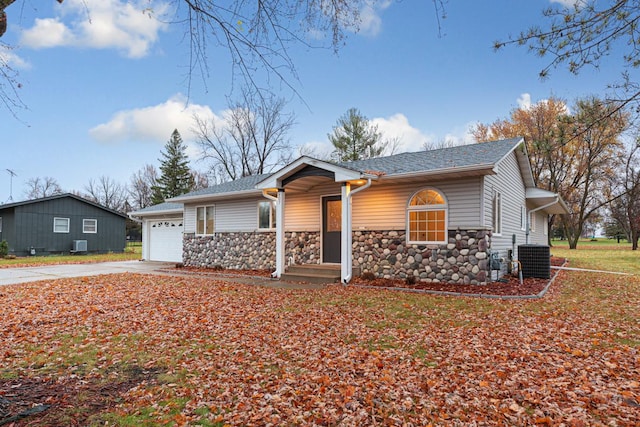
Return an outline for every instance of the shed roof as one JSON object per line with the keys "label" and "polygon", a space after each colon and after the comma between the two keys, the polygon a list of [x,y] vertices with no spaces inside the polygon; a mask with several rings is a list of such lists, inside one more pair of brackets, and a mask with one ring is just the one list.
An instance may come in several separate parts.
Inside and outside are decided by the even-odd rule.
{"label": "shed roof", "polygon": [[126,218],[127,216],[125,214],[109,208],[71,193],[63,193],[47,197],[28,200],[16,202],[5,204],[0,205],[0,210],[17,207],[24,206],[31,204],[35,204],[57,199],[66,198],[71,198],[111,213],[115,215],[120,216]]}

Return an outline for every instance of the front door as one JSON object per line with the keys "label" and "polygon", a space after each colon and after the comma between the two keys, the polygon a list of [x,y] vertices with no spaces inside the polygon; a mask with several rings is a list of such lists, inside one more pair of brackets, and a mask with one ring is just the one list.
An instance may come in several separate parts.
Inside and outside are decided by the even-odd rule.
{"label": "front door", "polygon": [[342,209],[341,196],[327,196],[322,198],[322,220],[323,224],[322,231],[322,259],[324,263],[341,263],[341,241],[342,219]]}

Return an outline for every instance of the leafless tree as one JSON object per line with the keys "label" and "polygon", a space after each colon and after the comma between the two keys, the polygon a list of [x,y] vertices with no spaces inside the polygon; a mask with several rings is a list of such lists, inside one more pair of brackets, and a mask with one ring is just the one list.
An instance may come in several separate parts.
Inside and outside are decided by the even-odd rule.
{"label": "leafless tree", "polygon": [[196,116],[194,130],[204,158],[211,161],[211,169],[223,180],[232,179],[269,172],[279,165],[285,164],[291,160],[291,149],[287,134],[294,124],[294,114],[284,112],[285,102],[271,95],[261,95],[251,90],[245,90],[240,101],[230,104],[222,124]]}
{"label": "leafless tree", "polygon": [[[246,85],[262,92],[268,84],[287,87],[295,91],[293,83],[298,77],[290,49],[294,46],[309,46],[309,40],[314,40],[314,47],[332,48],[335,52],[342,46],[348,33],[358,31],[361,20],[361,11],[366,7],[370,7],[378,0],[266,0],[255,2],[236,0],[222,2],[214,0],[170,0],[175,16],[161,17],[164,21],[183,27],[189,44],[189,59],[188,86],[193,75],[209,76],[210,63],[210,45],[226,48],[229,55],[233,82],[238,77]],[[13,107],[21,105],[14,91],[18,84],[14,75],[5,73],[6,68],[0,63],[3,82],[7,82],[8,86],[0,85],[0,99],[6,106]],[[0,23],[6,23],[5,9],[16,0],[0,0]],[[444,16],[444,0],[432,0],[438,20]],[[266,75],[266,82],[256,82],[256,76]]]}
{"label": "leafless tree", "polygon": [[85,188],[86,193],[84,197],[110,209],[122,212],[124,211],[128,203],[127,196],[127,191],[125,187],[110,178],[106,176],[102,176],[97,179],[90,179],[89,182]]}
{"label": "leafless tree", "polygon": [[153,165],[147,164],[131,176],[128,191],[130,197],[133,204],[133,209],[142,209],[151,205],[152,192],[152,188],[156,183],[158,175],[158,171]]}
{"label": "leafless tree", "polygon": [[610,203],[610,209],[611,215],[624,231],[627,236],[628,240],[632,242],[632,250],[638,250],[638,240],[640,237],[640,145],[637,144],[627,149],[623,167],[618,176],[616,182],[621,196]]}
{"label": "leafless tree", "polygon": [[51,177],[35,177],[28,180],[26,184],[27,188],[25,192],[25,195],[28,200],[47,197],[62,193],[63,190],[55,179]]}

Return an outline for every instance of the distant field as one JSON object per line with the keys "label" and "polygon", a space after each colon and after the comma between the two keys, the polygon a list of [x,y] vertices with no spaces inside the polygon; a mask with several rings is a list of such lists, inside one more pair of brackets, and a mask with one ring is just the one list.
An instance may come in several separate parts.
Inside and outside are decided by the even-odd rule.
{"label": "distant field", "polygon": [[551,253],[555,256],[569,258],[571,267],[585,268],[621,272],[640,275],[640,250],[636,251],[631,251],[631,243],[621,240],[620,244],[615,241],[603,238],[593,241],[589,239],[580,240],[575,250],[570,250],[567,241],[554,240],[552,243]]}

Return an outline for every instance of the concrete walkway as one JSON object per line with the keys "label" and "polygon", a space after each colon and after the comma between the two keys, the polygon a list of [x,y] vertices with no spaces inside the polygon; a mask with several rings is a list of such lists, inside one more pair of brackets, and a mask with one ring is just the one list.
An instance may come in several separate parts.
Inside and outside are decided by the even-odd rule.
{"label": "concrete walkway", "polygon": [[179,277],[193,277],[247,284],[290,289],[321,289],[327,285],[316,285],[305,283],[288,282],[266,277],[253,277],[240,275],[208,274],[188,273],[187,271],[175,268],[175,263],[168,263],[148,261],[122,261],[118,262],[112,262],[81,264],[66,264],[31,267],[0,268],[0,286],[38,281],[109,274],[116,274],[128,272],[142,274],[154,274]]}
{"label": "concrete walkway", "polygon": [[81,264],[71,264],[49,265],[33,267],[3,268],[0,269],[0,286],[5,285],[23,283],[44,280],[52,280],[66,278],[90,276],[105,274],[114,274],[127,272],[145,274],[161,274],[160,270],[174,266],[175,263],[150,262],[132,261],[120,261],[118,262],[112,262]]}

